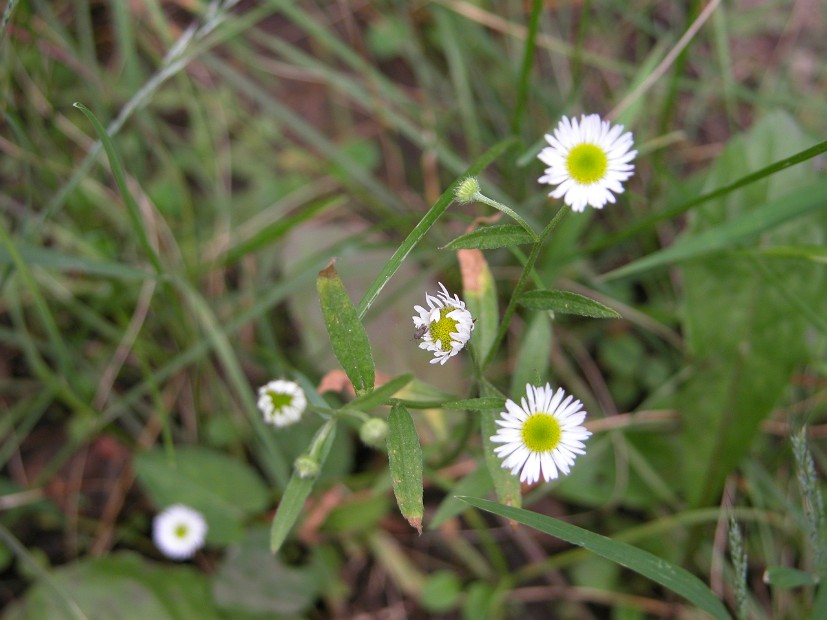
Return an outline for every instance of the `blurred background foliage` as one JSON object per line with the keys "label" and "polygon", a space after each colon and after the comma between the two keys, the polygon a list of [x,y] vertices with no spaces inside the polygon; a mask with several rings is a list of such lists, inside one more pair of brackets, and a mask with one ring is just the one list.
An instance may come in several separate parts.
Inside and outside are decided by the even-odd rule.
{"label": "blurred background foliage", "polygon": [[[322,422],[316,415],[279,432],[264,427],[255,409],[254,388],[274,377],[293,376],[311,393],[335,367],[313,280],[332,256],[353,301],[359,300],[394,250],[444,189],[488,148],[514,133],[522,142],[480,175],[483,192],[508,205],[541,230],[558,208],[537,183],[542,136],[564,115],[598,112],[632,129],[639,152],[636,173],[617,205],[567,218],[544,249],[535,269],[540,284],[585,294],[621,312],[623,320],[599,321],[520,310],[487,376],[513,398],[527,381],[563,385],[585,403],[594,433],[587,453],[564,481],[524,490],[524,506],[644,548],[697,574],[732,606],[734,594],[726,548],[727,515],[743,524],[750,612],[754,618],[806,618],[814,588],[771,588],[760,579],[768,565],[818,569],[788,435],[806,423],[817,470],[825,468],[827,193],[824,157],[815,155],[705,200],[701,198],[821,142],[827,135],[827,16],[817,0],[700,2],[547,1],[542,6],[526,101],[518,86],[531,4],[522,0],[359,1],[25,0],[7,3],[0,44],[0,411],[0,598],[11,618],[593,618],[694,617],[692,609],[635,574],[526,528],[515,528],[455,501],[453,495],[486,496],[491,490],[472,413],[431,409],[415,413],[425,459],[426,532],[420,537],[401,519],[392,499],[386,454],[366,448],[343,427],[299,524],[277,558],[268,552],[266,530],[293,464]],[[415,374],[405,398],[476,397],[464,359],[434,368],[412,340],[411,309],[438,280],[460,292],[462,281],[455,253],[438,249],[494,210],[480,205],[454,205],[414,251],[365,317],[380,375]],[[178,500],[197,506],[210,518],[209,546],[187,567],[164,562],[148,537],[152,514]],[[504,306],[520,270],[520,249],[485,252]],[[124,167],[134,212],[115,183],[111,163],[78,101],[105,124]],[[337,405],[349,397],[331,390],[315,401]]]}

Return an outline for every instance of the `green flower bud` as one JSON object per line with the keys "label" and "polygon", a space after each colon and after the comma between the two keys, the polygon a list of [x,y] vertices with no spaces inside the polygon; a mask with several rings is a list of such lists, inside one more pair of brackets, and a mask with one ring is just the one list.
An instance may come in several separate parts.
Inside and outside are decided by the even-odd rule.
{"label": "green flower bud", "polygon": [[377,448],[384,446],[388,431],[388,426],[384,419],[374,417],[363,423],[360,429],[359,433],[361,441],[370,447]]}
{"label": "green flower bud", "polygon": [[315,459],[307,455],[301,455],[294,462],[294,468],[299,477],[303,479],[307,479],[316,478],[320,471],[320,465]]}
{"label": "green flower bud", "polygon": [[471,202],[475,200],[480,191],[480,186],[476,178],[472,177],[467,177],[461,181],[454,191],[455,198],[459,203],[464,204]]}

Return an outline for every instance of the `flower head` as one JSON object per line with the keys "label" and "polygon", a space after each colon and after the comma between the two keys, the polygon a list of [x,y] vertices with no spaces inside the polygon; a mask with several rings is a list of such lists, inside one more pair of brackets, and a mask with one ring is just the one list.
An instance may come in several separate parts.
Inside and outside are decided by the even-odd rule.
{"label": "flower head", "polygon": [[307,401],[303,390],[297,383],[285,380],[274,380],[259,388],[258,408],[263,412],[265,422],[279,427],[283,427],[298,421],[306,407]]}
{"label": "flower head", "polygon": [[586,415],[581,402],[566,395],[562,387],[555,392],[548,383],[543,387],[526,384],[526,396],[521,399],[520,405],[511,400],[506,401],[506,410],[495,423],[500,427],[495,435],[491,437],[491,442],[502,443],[494,451],[503,460],[502,467],[509,469],[514,476],[520,471],[520,481],[531,484],[539,480],[541,475],[546,482],[555,479],[561,474],[568,474],[577,454],[585,454],[583,441],[592,434],[581,425]]}
{"label": "flower head", "polygon": [[539,159],[548,166],[538,182],[558,186],[548,195],[555,198],[562,198],[575,211],[583,211],[587,204],[600,210],[608,202],[615,203],[615,195],[624,192],[622,183],[631,177],[634,171],[633,161],[638,151],[632,150],[633,142],[632,132],[623,133],[623,125],[612,126],[608,121],[604,121],[596,114],[581,116],[580,120],[563,117],[552,135],[546,133],[545,138],[549,145],[538,154]]}
{"label": "flower head", "polygon": [[430,363],[436,363],[445,364],[449,358],[453,357],[466,345],[474,328],[474,320],[462,301],[457,296],[451,297],[443,284],[438,283],[442,291],[435,296],[426,293],[426,298],[428,310],[418,305],[413,308],[419,314],[412,317],[415,328],[415,338],[422,339],[418,347],[434,352],[434,357]]}
{"label": "flower head", "polygon": [[176,560],[184,560],[190,558],[199,549],[203,547],[208,527],[204,518],[200,513],[180,503],[167,508],[155,516],[153,523],[153,542],[166,557]]}

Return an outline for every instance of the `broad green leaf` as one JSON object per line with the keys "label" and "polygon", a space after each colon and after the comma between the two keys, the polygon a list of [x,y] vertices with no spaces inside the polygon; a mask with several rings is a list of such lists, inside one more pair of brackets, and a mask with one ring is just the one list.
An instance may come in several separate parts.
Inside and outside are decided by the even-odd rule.
{"label": "broad green leaf", "polygon": [[322,588],[320,577],[312,568],[288,566],[268,551],[268,533],[266,528],[258,527],[249,531],[243,540],[229,547],[212,579],[212,589],[216,604],[223,609],[236,614],[247,612],[266,614],[296,614],[304,612],[313,605]]}
{"label": "broad green leaf", "polygon": [[[480,415],[481,431],[483,446],[484,460],[494,486],[497,499],[504,504],[517,507],[521,506],[521,487],[518,477],[511,474],[509,470],[502,467],[502,460],[495,454],[494,449],[499,445],[490,440],[497,432],[498,428],[496,421],[503,409],[498,408],[482,411]],[[495,388],[486,382],[483,382],[481,390],[485,397],[502,397]]]}
{"label": "broad green leaf", "polygon": [[411,382],[413,375],[409,374],[406,374],[395,377],[386,383],[367,393],[354,399],[346,406],[365,411],[381,405],[387,404],[388,399]]}
{"label": "broad green leaf", "polygon": [[577,315],[595,318],[621,318],[620,314],[603,304],[584,296],[569,291],[553,290],[532,290],[521,295],[518,302],[525,307],[536,310],[549,310],[556,313]]}
{"label": "broad green leaf", "polygon": [[469,249],[493,249],[531,243],[535,240],[524,228],[518,225],[493,225],[480,228],[456,238],[441,248],[446,250]]}
{"label": "broad green leaf", "polygon": [[462,583],[453,571],[442,569],[429,574],[424,583],[420,595],[419,602],[425,610],[437,614],[445,613],[457,606],[462,590]]}
{"label": "broad green leaf", "polygon": [[147,561],[134,553],[122,552],[107,556],[82,560],[54,570],[50,574],[50,583],[38,582],[27,592],[24,599],[3,616],[9,620],[153,620],[187,620],[193,618],[216,620],[220,617],[213,603],[208,580],[203,574],[191,567],[163,565]]}
{"label": "broad green leaf", "polygon": [[208,524],[207,541],[216,544],[225,544],[238,539],[243,532],[242,527],[245,520],[260,513],[268,504],[269,494],[258,474],[243,461],[210,449],[194,446],[181,446],[176,449],[174,463],[163,450],[157,449],[138,454],[134,461],[137,478],[155,505],[160,510],[170,505],[180,503],[190,506],[203,514]]}
{"label": "broad green leaf", "polygon": [[[294,471],[291,476],[272,522],[270,534],[270,549],[273,554],[277,553],[304,508],[305,502],[315,483],[315,478],[302,478]],[[320,447],[316,457],[319,465],[323,466],[329,454],[335,438],[335,418],[326,422],[317,432],[311,445]]]}
{"label": "broad green leaf", "polygon": [[[805,259],[773,259],[739,252],[698,258],[682,267],[684,329],[692,373],[676,395],[676,407],[683,417],[681,437],[684,489],[693,507],[715,502],[725,479],[750,448],[762,420],[769,415],[787,389],[793,370],[807,363],[806,331],[810,317],[799,308],[822,317],[826,311],[824,267]],[[802,206],[814,201],[823,207],[827,183],[822,181],[821,196],[788,193],[790,187],[804,187],[812,175],[803,167],[791,168],[707,204],[693,212],[685,243],[695,243],[695,239],[725,239],[728,245],[736,239],[728,236],[735,224],[756,234],[737,238],[742,242],[752,238],[751,247],[824,245],[827,240],[827,214],[822,210],[779,225],[789,218],[770,215],[767,210],[774,207],[780,214],[803,213]],[[779,113],[766,118],[746,135],[731,142],[718,159],[707,181],[710,187],[720,186],[730,178],[747,174],[803,146],[809,141],[789,118]],[[754,218],[761,226],[748,224]],[[750,249],[742,243],[739,249]]]}
{"label": "broad green leaf", "polygon": [[422,533],[422,519],[424,514],[423,495],[423,474],[422,452],[417,432],[411,415],[403,405],[396,403],[392,408],[388,419],[389,429],[387,441],[389,465],[393,489],[401,513],[418,532]]}
{"label": "broad green leaf", "polygon": [[318,274],[317,285],[323,315],[334,353],[346,374],[351,381],[357,394],[361,395],[373,389],[375,380],[375,370],[368,336],[332,262]]}
{"label": "broad green leaf", "polygon": [[775,588],[786,589],[795,588],[805,586],[813,586],[818,584],[819,580],[816,575],[790,567],[783,567],[777,566],[766,569],[763,577],[763,581]]}
{"label": "broad green leaf", "polygon": [[482,250],[459,250],[457,254],[462,276],[464,301],[476,322],[470,343],[476,352],[476,360],[478,364],[484,359],[495,338],[499,321],[499,315],[496,284]]}
{"label": "broad green leaf", "polygon": [[625,543],[616,541],[557,519],[518,508],[503,506],[494,502],[478,498],[464,497],[464,501],[478,508],[520,523],[583,548],[632,570],[652,580],[666,588],[682,596],[714,618],[722,620],[731,620],[731,617],[723,604],[707,585],[695,576],[684,569],[652,554]]}

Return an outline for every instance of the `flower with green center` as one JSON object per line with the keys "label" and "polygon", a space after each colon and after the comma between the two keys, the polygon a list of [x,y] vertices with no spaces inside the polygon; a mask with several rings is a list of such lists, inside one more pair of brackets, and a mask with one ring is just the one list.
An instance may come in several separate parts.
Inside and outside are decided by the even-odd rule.
{"label": "flower with green center", "polygon": [[433,352],[434,356],[430,363],[439,363],[444,365],[450,358],[458,354],[464,347],[468,341],[474,328],[474,320],[462,301],[456,295],[451,297],[443,283],[438,283],[442,291],[435,296],[426,293],[427,309],[418,305],[413,308],[418,314],[412,317],[415,329],[414,337],[422,340],[418,347]]}
{"label": "flower with green center", "polygon": [[306,397],[301,387],[294,382],[281,379],[274,380],[259,388],[258,408],[262,411],[265,422],[280,427],[287,426],[298,421],[306,407],[307,403]]}
{"label": "flower with green center", "polygon": [[633,140],[631,132],[623,133],[623,125],[612,126],[608,121],[602,121],[597,114],[581,116],[580,120],[563,117],[552,135],[546,133],[545,138],[549,145],[538,154],[539,159],[548,166],[539,182],[557,186],[549,195],[555,198],[562,198],[575,211],[583,211],[587,204],[601,210],[606,203],[615,203],[615,195],[625,191],[622,183],[630,178],[634,171],[633,161],[638,151],[632,150]]}
{"label": "flower with green center", "polygon": [[156,546],[166,557],[176,560],[184,560],[190,558],[199,549],[203,547],[207,530],[207,524],[203,516],[193,509],[181,504],[176,504],[165,509],[153,519],[153,540]]}
{"label": "flower with green center", "polygon": [[538,481],[541,475],[546,482],[569,473],[577,454],[585,454],[583,441],[591,435],[582,425],[586,415],[581,402],[566,394],[562,388],[554,391],[548,383],[544,386],[526,385],[526,397],[522,398],[519,405],[510,399],[506,401],[506,410],[496,422],[499,428],[490,441],[503,444],[493,450],[503,460],[502,467],[510,470],[513,475],[520,474],[520,481],[531,484]]}

